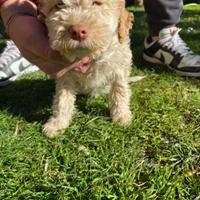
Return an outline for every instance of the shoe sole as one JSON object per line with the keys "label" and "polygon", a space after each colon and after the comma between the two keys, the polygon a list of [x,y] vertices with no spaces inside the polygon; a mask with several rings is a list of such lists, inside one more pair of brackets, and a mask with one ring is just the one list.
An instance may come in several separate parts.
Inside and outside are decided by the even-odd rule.
{"label": "shoe sole", "polygon": [[29,67],[25,70],[19,73],[14,76],[13,76],[9,79],[5,81],[0,82],[0,87],[6,86],[10,84],[10,83],[14,81],[21,76],[26,74],[35,72],[39,70],[37,66],[31,66],[33,67]]}
{"label": "shoe sole", "polygon": [[154,57],[151,57],[147,55],[144,53],[143,54],[143,59],[148,62],[151,63],[155,64],[159,64],[167,66],[170,70],[175,71],[178,75],[183,76],[196,77],[200,77],[200,73],[185,72],[177,70],[166,64],[162,62],[158,59]]}

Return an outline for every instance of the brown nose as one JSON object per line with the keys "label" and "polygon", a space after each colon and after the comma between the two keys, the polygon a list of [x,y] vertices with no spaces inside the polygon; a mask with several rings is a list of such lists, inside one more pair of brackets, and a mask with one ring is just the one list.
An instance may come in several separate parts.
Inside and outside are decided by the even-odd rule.
{"label": "brown nose", "polygon": [[88,36],[88,31],[86,27],[79,25],[74,25],[70,27],[69,28],[68,30],[70,35],[72,39],[79,41],[85,40]]}

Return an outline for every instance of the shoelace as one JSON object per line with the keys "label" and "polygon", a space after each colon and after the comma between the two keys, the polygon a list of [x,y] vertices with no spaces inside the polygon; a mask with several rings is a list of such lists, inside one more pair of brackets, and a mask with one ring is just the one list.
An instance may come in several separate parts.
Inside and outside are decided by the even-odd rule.
{"label": "shoelace", "polygon": [[160,44],[164,46],[165,48],[166,46],[168,50],[169,49],[177,54],[179,54],[183,57],[187,55],[187,56],[191,55],[190,56],[194,55],[193,51],[191,50],[181,38],[179,35],[179,33],[181,30],[182,29],[177,29],[176,31],[172,33],[172,35],[161,40],[160,39]]}
{"label": "shoelace", "polygon": [[6,46],[3,52],[0,57],[0,69],[2,69],[12,63],[12,61],[20,57],[20,53],[16,46],[15,45],[12,41],[7,41]]}

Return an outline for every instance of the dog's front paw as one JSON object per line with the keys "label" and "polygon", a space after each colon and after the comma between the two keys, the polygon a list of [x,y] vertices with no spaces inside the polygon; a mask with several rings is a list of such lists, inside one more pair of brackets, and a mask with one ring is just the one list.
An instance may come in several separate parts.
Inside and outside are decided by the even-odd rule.
{"label": "dog's front paw", "polygon": [[64,126],[60,124],[59,123],[57,119],[53,118],[49,120],[48,120],[46,124],[44,124],[43,128],[43,132],[47,137],[52,138],[57,137],[59,135],[63,134],[65,130],[66,126]]}
{"label": "dog's front paw", "polygon": [[112,120],[114,123],[118,123],[120,125],[125,126],[129,125],[132,121],[132,115],[131,111],[126,111],[128,112],[118,112],[113,115],[112,116]]}

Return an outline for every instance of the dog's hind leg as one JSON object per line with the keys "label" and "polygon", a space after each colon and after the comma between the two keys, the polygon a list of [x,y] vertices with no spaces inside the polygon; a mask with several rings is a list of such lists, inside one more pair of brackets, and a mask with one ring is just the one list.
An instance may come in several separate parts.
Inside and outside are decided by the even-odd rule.
{"label": "dog's hind leg", "polygon": [[48,137],[52,138],[64,133],[65,129],[69,126],[70,121],[72,117],[72,114],[74,109],[75,95],[73,91],[74,90],[72,90],[60,81],[58,81],[56,85],[56,93],[54,97],[53,104],[53,114],[43,127],[43,131]]}
{"label": "dog's hind leg", "polygon": [[131,94],[131,90],[129,88],[128,81],[126,80],[116,80],[112,85],[111,91],[110,93],[111,107],[110,114],[111,112],[112,121],[121,125],[129,125],[132,119],[132,114],[129,107],[130,98]]}

